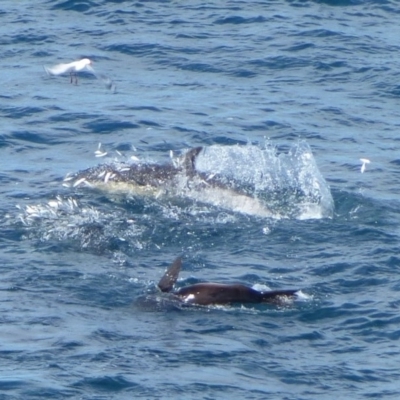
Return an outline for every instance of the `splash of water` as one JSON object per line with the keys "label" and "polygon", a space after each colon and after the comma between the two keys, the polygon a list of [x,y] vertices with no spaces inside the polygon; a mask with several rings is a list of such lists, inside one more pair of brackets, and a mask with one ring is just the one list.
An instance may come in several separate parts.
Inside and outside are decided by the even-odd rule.
{"label": "splash of water", "polygon": [[333,214],[334,204],[329,187],[318,168],[309,145],[305,141],[301,141],[291,147],[287,153],[277,154],[276,148],[268,145],[264,149],[254,145],[240,146],[227,146],[215,145],[205,148],[196,159],[196,169],[209,177],[229,186],[240,193],[244,193],[261,201],[270,211],[272,216],[276,218],[282,217],[302,219],[317,218],[331,218]]}

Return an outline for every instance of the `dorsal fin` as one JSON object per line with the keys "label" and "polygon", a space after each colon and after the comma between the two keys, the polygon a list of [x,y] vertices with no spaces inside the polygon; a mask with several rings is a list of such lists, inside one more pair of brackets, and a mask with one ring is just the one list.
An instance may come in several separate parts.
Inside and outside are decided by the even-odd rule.
{"label": "dorsal fin", "polygon": [[182,263],[182,257],[179,257],[175,259],[175,260],[158,283],[158,286],[162,292],[170,292],[172,289],[178,278]]}
{"label": "dorsal fin", "polygon": [[191,175],[195,174],[196,170],[195,169],[195,160],[196,158],[203,148],[204,147],[197,147],[190,150],[186,153],[184,157],[184,161],[183,165],[187,175],[191,176]]}

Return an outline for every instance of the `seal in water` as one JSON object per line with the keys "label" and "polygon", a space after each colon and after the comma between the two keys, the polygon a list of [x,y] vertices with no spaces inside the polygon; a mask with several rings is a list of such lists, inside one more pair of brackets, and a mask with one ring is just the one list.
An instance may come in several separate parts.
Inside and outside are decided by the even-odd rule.
{"label": "seal in water", "polygon": [[275,290],[263,292],[255,290],[250,287],[240,284],[199,283],[173,290],[173,287],[177,280],[181,269],[182,261],[180,256],[172,264],[161,279],[158,284],[159,289],[163,292],[170,293],[177,298],[187,304],[200,305],[221,305],[233,303],[280,303],[283,297],[293,297],[299,290],[295,290],[291,289],[287,290]]}

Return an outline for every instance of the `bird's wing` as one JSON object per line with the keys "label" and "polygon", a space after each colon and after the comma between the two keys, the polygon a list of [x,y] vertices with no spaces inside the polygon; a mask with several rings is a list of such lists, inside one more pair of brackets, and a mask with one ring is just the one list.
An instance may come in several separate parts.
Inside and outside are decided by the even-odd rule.
{"label": "bird's wing", "polygon": [[116,89],[116,87],[114,83],[110,78],[103,74],[96,72],[92,66],[88,65],[86,65],[86,69],[93,74],[96,78],[100,80],[106,85],[107,89],[112,90],[114,93]]}
{"label": "bird's wing", "polygon": [[44,68],[47,74],[50,75],[58,75],[70,72],[73,68],[73,63],[69,63],[67,64],[60,64],[50,67],[44,66]]}

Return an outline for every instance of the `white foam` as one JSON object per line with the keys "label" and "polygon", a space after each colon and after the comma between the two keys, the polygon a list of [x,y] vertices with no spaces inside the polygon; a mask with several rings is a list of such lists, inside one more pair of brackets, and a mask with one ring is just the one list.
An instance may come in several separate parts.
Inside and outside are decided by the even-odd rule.
{"label": "white foam", "polygon": [[296,295],[296,300],[301,301],[308,301],[313,299],[313,296],[305,293],[301,290],[300,290],[295,293]]}

